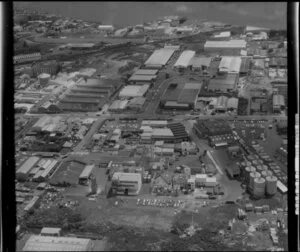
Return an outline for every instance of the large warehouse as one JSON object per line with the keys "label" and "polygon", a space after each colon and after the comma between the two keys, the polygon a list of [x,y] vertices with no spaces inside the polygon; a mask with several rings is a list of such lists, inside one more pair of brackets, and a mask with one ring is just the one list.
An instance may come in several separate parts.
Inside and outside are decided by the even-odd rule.
{"label": "large warehouse", "polygon": [[285,100],[283,95],[274,95],[273,98],[273,112],[276,113],[281,112],[281,110],[285,108]]}
{"label": "large warehouse", "polygon": [[230,73],[229,73],[224,76],[217,76],[216,78],[210,79],[208,86],[208,91],[213,92],[225,93],[232,92],[235,90],[238,82],[238,74]]}
{"label": "large warehouse", "polygon": [[26,180],[28,177],[30,171],[35,165],[39,160],[39,158],[37,157],[29,157],[31,158],[27,159],[17,171],[16,174],[17,179],[22,180]]}
{"label": "large warehouse", "polygon": [[93,249],[93,244],[92,240],[88,239],[69,237],[60,237],[48,236],[32,235],[27,241],[24,247],[23,246],[23,251],[92,251]]}
{"label": "large warehouse", "polygon": [[116,172],[113,174],[111,188],[113,192],[114,193],[120,195],[138,195],[141,189],[142,185],[142,181],[141,174],[139,173],[128,173]]}
{"label": "large warehouse", "polygon": [[241,61],[241,57],[222,57],[219,67],[219,72],[226,73],[231,73],[231,72],[235,73],[239,73],[241,65],[242,59]]}
{"label": "large warehouse", "polygon": [[67,111],[97,111],[102,108],[105,103],[106,103],[108,98],[115,92],[118,86],[117,82],[112,80],[102,79],[87,79],[87,81],[83,80],[80,82],[73,88],[68,92],[65,95],[59,103],[60,109]]}
{"label": "large warehouse", "polygon": [[212,58],[210,57],[195,57],[193,58],[192,58],[189,64],[192,68],[193,71],[197,71],[206,70],[208,69],[211,63]]}
{"label": "large warehouse", "polygon": [[145,85],[128,85],[126,86],[120,91],[119,96],[121,98],[125,98],[140,97],[144,97],[147,92],[149,88],[149,85],[147,84],[143,84]]}
{"label": "large warehouse", "polygon": [[193,109],[195,106],[197,101],[198,95],[200,92],[202,87],[202,83],[187,83],[185,84],[179,84],[175,86],[171,84],[165,92],[162,98],[161,103],[164,107],[164,108],[171,109]]}
{"label": "large warehouse", "polygon": [[246,41],[244,40],[231,40],[227,41],[206,41],[205,45],[204,46],[204,51],[207,52],[213,52],[218,53],[222,55],[240,55],[241,51],[246,49]]}
{"label": "large warehouse", "polygon": [[154,52],[148,59],[145,63],[146,68],[150,68],[159,69],[166,65],[170,58],[171,58],[175,51],[175,49],[168,49],[162,48],[164,49],[159,49],[154,51]]}
{"label": "large warehouse", "polygon": [[195,51],[187,50],[183,51],[182,53],[174,65],[174,67],[179,69],[183,69],[188,67],[190,62],[195,55]]}

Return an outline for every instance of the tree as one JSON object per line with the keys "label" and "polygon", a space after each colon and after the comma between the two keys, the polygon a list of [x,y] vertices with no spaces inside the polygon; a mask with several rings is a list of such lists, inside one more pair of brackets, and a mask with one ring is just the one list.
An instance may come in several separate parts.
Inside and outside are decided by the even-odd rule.
{"label": "tree", "polygon": [[179,19],[179,24],[182,24],[186,22],[187,20],[187,18],[185,17],[183,17]]}

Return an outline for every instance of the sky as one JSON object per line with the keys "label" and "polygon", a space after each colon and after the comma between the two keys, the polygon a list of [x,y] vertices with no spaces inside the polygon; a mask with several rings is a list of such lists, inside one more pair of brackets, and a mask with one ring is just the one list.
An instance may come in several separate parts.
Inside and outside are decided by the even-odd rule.
{"label": "sky", "polygon": [[251,25],[275,29],[285,29],[287,16],[287,3],[283,2],[192,2],[60,2],[16,2],[15,5],[19,7],[25,7],[60,15],[92,21],[99,21],[106,24],[121,25],[133,25],[154,20],[155,19],[167,15],[178,15],[185,16],[190,19],[204,19],[208,21],[215,21],[229,23],[237,25]]}

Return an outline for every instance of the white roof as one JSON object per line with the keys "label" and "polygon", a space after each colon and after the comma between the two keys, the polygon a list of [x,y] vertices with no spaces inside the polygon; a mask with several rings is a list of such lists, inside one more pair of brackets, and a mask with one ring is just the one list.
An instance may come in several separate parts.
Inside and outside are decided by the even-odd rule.
{"label": "white roof", "polygon": [[214,182],[218,182],[217,181],[216,177],[207,177],[206,180],[206,182],[212,182],[210,183]]}
{"label": "white roof", "polygon": [[168,128],[154,128],[152,134],[152,136],[168,136],[172,137],[173,135],[172,131]]}
{"label": "white roof", "polygon": [[207,178],[207,174],[196,174],[196,179],[198,179],[203,178],[201,179],[206,178]]}
{"label": "white roof", "polygon": [[220,71],[231,72],[239,72],[242,61],[241,57],[222,57],[222,59],[220,63],[219,68]]}
{"label": "white roof", "polygon": [[285,106],[284,96],[282,95],[274,95],[273,98],[273,106]]}
{"label": "white roof", "polygon": [[44,227],[43,229],[42,227],[41,234],[55,234],[60,232],[61,230],[61,228],[56,228]]}
{"label": "white roof", "polygon": [[184,50],[174,65],[176,67],[188,67],[189,64],[191,60],[195,55],[195,51],[187,50],[185,52]]}
{"label": "white roof", "polygon": [[247,26],[246,28],[246,32],[255,31],[265,30],[268,31],[269,29],[268,28],[258,27],[251,26]]}
{"label": "white roof", "polygon": [[136,74],[132,75],[129,79],[129,81],[150,81],[155,79],[158,77],[155,75],[137,75]]}
{"label": "white roof", "polygon": [[230,40],[228,41],[206,41],[205,45],[203,46],[206,48],[242,48],[246,48],[246,41],[244,40]]}
{"label": "white roof", "polygon": [[139,97],[144,96],[144,95],[147,91],[149,87],[150,86],[146,84],[141,86],[131,85],[125,86],[121,91],[119,95],[121,97]]}
{"label": "white roof", "polygon": [[32,235],[27,241],[23,249],[23,251],[88,251],[90,248],[91,240],[89,239],[76,238],[66,237],[41,236],[37,235]]}
{"label": "white roof", "polygon": [[92,172],[95,166],[94,164],[90,165],[85,166],[84,170],[82,172],[79,177],[80,178],[87,178]]}
{"label": "white roof", "polygon": [[216,38],[230,37],[231,36],[231,32],[229,31],[224,31],[226,32],[221,32],[221,33],[214,36]]}
{"label": "white roof", "polygon": [[285,193],[289,190],[287,188],[281,181],[277,180],[277,187],[281,192]]}
{"label": "white roof", "polygon": [[26,160],[26,161],[17,171],[17,173],[20,173],[27,174],[34,165],[38,162],[39,158],[37,157],[30,157],[30,158]]}
{"label": "white roof", "polygon": [[147,126],[141,126],[140,129],[144,131],[142,132],[152,132],[153,130],[151,127],[146,125]]}
{"label": "white roof", "polygon": [[128,103],[128,100],[116,100],[110,105],[109,109],[125,109]]}
{"label": "white roof", "polygon": [[127,181],[140,181],[141,179],[141,174],[139,173],[129,173],[115,172],[113,175],[112,180]]}
{"label": "white roof", "polygon": [[51,76],[51,75],[46,73],[42,73],[37,77],[40,78],[50,78]]}
{"label": "white roof", "polygon": [[154,52],[148,59],[145,63],[145,65],[165,65],[171,57],[175,51],[175,49],[171,49],[167,48],[169,49],[163,49],[155,50]]}

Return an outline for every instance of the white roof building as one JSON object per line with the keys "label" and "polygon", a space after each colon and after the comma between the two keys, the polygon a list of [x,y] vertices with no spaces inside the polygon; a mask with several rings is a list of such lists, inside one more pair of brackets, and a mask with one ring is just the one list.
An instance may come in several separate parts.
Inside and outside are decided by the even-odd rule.
{"label": "white roof building", "polygon": [[167,126],[168,122],[167,120],[143,120],[142,122],[142,126],[149,126],[156,127],[160,127],[164,126],[163,127]]}
{"label": "white roof building", "polygon": [[41,236],[37,235],[32,235],[27,241],[24,247],[23,246],[23,251],[91,251],[93,246],[92,240],[88,239],[77,238],[65,237]]}
{"label": "white roof building", "polygon": [[124,87],[120,92],[119,97],[141,97],[145,95],[149,88],[149,85],[147,84],[139,86],[133,85],[129,85]]}
{"label": "white roof building", "polygon": [[189,65],[190,65],[194,68],[202,68],[200,67],[204,66],[208,68],[210,65],[211,61],[211,57],[193,57],[190,62]]}
{"label": "white roof building", "polygon": [[229,31],[224,31],[226,32],[222,32],[218,34],[214,35],[214,38],[227,38],[231,36],[231,32]]}
{"label": "white roof building", "polygon": [[172,133],[171,129],[167,128],[154,128],[152,132],[152,136],[155,137],[173,137],[173,131]]}
{"label": "white roof building", "polygon": [[230,97],[227,101],[227,109],[237,109],[238,105],[238,99],[233,97],[231,99]]}
{"label": "white roof building", "polygon": [[195,55],[195,51],[187,50],[185,52],[184,50],[174,65],[174,67],[179,67],[184,68],[188,67],[190,62]]}
{"label": "white roof building", "polygon": [[228,48],[229,49],[245,49],[246,47],[246,41],[244,40],[230,40],[228,41],[206,41],[205,45],[204,46],[205,49],[210,48],[221,49],[225,48],[224,49]]}
{"label": "white roof building", "polygon": [[219,71],[224,72],[230,72],[239,73],[242,61],[241,57],[222,57],[222,59],[219,66]]}
{"label": "white roof building", "polygon": [[157,49],[159,50],[155,50],[154,52],[148,59],[145,63],[145,65],[159,65],[163,66],[166,65],[169,60],[175,51],[175,49]]}
{"label": "white roof building", "polygon": [[23,174],[26,175],[39,160],[39,158],[37,157],[29,157],[31,158],[27,159],[25,163],[18,169],[16,173],[17,173],[17,175]]}

